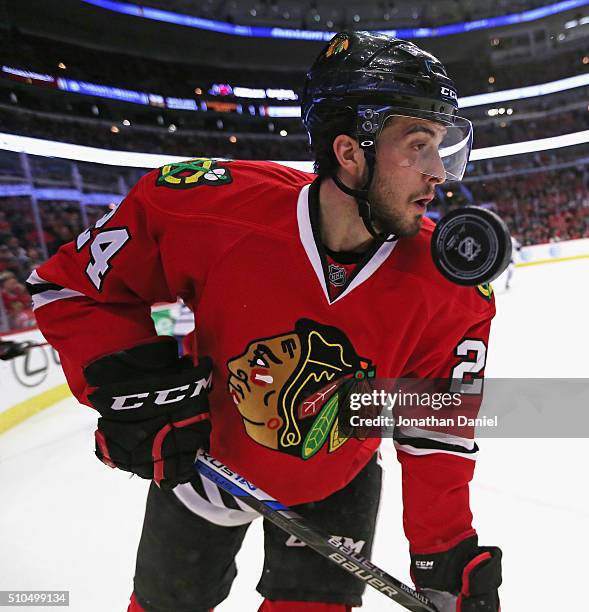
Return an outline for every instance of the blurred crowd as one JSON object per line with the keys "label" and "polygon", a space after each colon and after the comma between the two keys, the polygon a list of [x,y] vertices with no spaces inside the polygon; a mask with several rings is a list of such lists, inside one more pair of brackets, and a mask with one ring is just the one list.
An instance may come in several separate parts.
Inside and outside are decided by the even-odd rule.
{"label": "blurred crowd", "polygon": [[528,245],[589,237],[589,170],[586,163],[575,167],[571,167],[550,171],[540,171],[511,176],[505,176],[498,180],[480,182],[472,184],[472,191],[477,203],[492,205],[507,223],[513,234],[524,246]]}
{"label": "blurred crowd", "polygon": [[495,120],[484,123],[475,123],[474,136],[474,147],[479,148],[533,140],[577,132],[589,129],[589,107],[585,104],[583,107],[559,113],[544,115],[538,114],[525,118],[513,118],[502,116]]}
{"label": "blurred crowd", "polygon": [[438,3],[421,0],[406,4],[388,0],[366,4],[360,0],[349,2],[339,8],[327,0],[308,0],[304,2],[289,0],[252,0],[248,2],[228,2],[224,0],[210,0],[197,4],[190,0],[142,0],[142,6],[162,9],[209,19],[219,20],[234,24],[257,26],[267,26],[270,22],[285,27],[319,30],[330,29],[341,30],[359,25],[364,29],[381,29],[389,27],[392,19],[398,28],[425,27],[475,20],[533,9],[548,4],[553,0],[487,0],[483,3],[471,0],[447,0]]}
{"label": "blurred crowd", "polygon": [[33,267],[41,263],[43,259],[40,252],[36,246],[35,233],[33,229],[32,216],[27,215],[27,206],[25,198],[0,199],[0,300],[0,330],[3,326],[12,329],[22,329],[35,325],[30,306],[30,297],[25,289],[24,282]]}
{"label": "blurred crowd", "polygon": [[[530,156],[519,156],[515,158],[522,165],[527,158],[528,169],[517,169],[509,159],[499,163],[495,159],[495,173],[459,184],[445,184],[434,203],[442,213],[462,205],[475,204],[496,210],[505,220],[514,236],[525,246],[535,244],[589,237],[589,168],[586,155],[581,159],[582,151],[560,153],[548,152],[534,155],[534,163],[530,165]],[[43,261],[43,243],[48,256],[52,255],[63,245],[73,240],[84,229],[85,222],[92,225],[108,208],[104,206],[84,206],[84,223],[81,204],[74,201],[44,200],[37,203],[42,227],[41,235],[36,228],[33,204],[28,197],[1,197],[0,204],[0,314],[4,313],[4,321],[0,316],[0,327],[19,329],[34,325],[29,296],[24,287],[24,282],[32,270]],[[109,167],[108,172],[112,173],[111,183],[116,183],[126,171]],[[573,159],[573,155],[577,155],[578,163],[567,161],[567,157]],[[549,167],[559,161],[567,167]],[[101,166],[96,176],[104,174],[105,169]],[[83,172],[90,177],[94,175],[83,168]]]}
{"label": "blurred crowd", "polygon": [[[61,77],[181,98],[195,98],[195,88],[200,88],[202,98],[206,99],[211,84],[220,82],[219,67],[196,60],[191,64],[149,59],[101,50],[101,60],[97,61],[95,50],[68,43],[32,36],[13,29],[0,37],[0,53],[5,65]],[[539,56],[539,52],[521,55],[499,65],[493,65],[489,59],[482,56],[475,63],[469,59],[447,64],[448,73],[455,79],[461,96],[466,96],[545,82],[580,74],[587,69],[582,59],[588,50],[569,50],[553,49],[548,56]],[[292,89],[301,94],[304,82],[304,71],[288,74],[284,72],[243,67],[237,68],[223,67],[221,82],[248,87]]]}
{"label": "blurred crowd", "polygon": [[[32,270],[44,261],[42,242],[49,256],[55,253],[61,246],[70,242],[84,229],[82,224],[80,206],[75,203],[58,201],[44,201],[39,204],[39,210],[42,227],[41,235],[36,228],[32,204],[29,198],[19,197],[0,197],[0,300],[0,328],[19,329],[35,326],[30,297],[24,284]],[[89,223],[93,223],[106,212],[104,207],[86,206],[86,212]]]}
{"label": "blurred crowd", "polygon": [[[216,157],[234,159],[311,160],[306,134],[299,118],[258,117],[261,100],[256,100],[251,114],[176,111],[161,107],[136,105],[53,91],[9,79],[7,73],[0,73],[0,131],[114,150],[176,155],[184,157]],[[58,189],[122,196],[137,181],[143,170],[65,161],[59,158],[29,157],[27,171],[19,155],[0,150],[0,187],[31,186],[25,176],[32,173],[34,189],[54,190],[35,205],[29,197],[0,197],[0,330],[25,329],[35,325],[29,297],[24,284],[31,271],[105,213],[107,206],[93,206],[70,200],[51,199]],[[470,203],[497,210],[523,246],[589,237],[589,148],[581,146],[470,163],[464,183],[444,185],[433,204],[441,213]],[[304,74],[246,68],[221,70],[213,65],[183,64],[101,50],[98,62],[96,50],[26,34],[13,28],[0,33],[2,65],[71,79],[182,98],[211,100],[210,85],[220,82],[256,88],[287,88],[301,94]],[[484,106],[465,110],[475,123],[475,149],[589,130],[587,87],[574,90],[513,103],[513,107],[498,108],[492,117]],[[550,41],[541,53],[509,58],[508,42],[497,39],[496,60],[504,50],[508,54],[493,65],[490,54],[473,63],[470,58],[447,66],[449,74],[455,78],[461,97],[551,81],[587,72],[589,52],[587,45],[568,50]],[[489,14],[505,13],[509,6],[542,5],[549,0],[492,0],[484,5]],[[425,27],[428,19],[440,23],[439,9],[427,1],[415,4],[414,11]],[[456,20],[473,18],[470,0],[456,0]],[[232,19],[223,13],[227,2],[210,0],[206,10],[221,11],[215,18]],[[258,1],[261,16],[289,0]],[[188,10],[189,0],[173,0],[173,4],[150,0],[150,4]],[[276,105],[297,105],[299,101],[271,102]],[[244,102],[229,96],[214,100]],[[382,7],[392,10],[394,3],[386,1]]]}
{"label": "blurred crowd", "polygon": [[[202,156],[253,159],[280,159],[305,160],[310,158],[304,129],[299,118],[271,118],[258,116],[261,100],[253,101],[255,117],[250,115],[247,106],[250,102],[226,96],[214,100],[227,102],[232,100],[244,103],[244,113],[187,111],[119,102],[43,89],[0,78],[0,131],[118,150],[169,154],[189,157]],[[103,61],[96,61],[96,51],[76,45],[36,37],[13,29],[0,34],[0,50],[5,65],[75,79],[184,98],[207,99],[210,85],[219,81],[253,87],[291,88],[300,94],[304,75],[275,71],[223,68],[222,79],[216,66],[190,66],[167,61],[127,56],[105,50],[101,51]],[[514,102],[512,108],[500,108],[503,114],[490,118],[483,109],[467,108],[464,114],[475,119],[475,148],[499,145],[583,130],[589,127],[586,87],[557,94],[534,98],[534,103]],[[563,49],[548,58],[531,55],[494,65],[484,55],[475,62],[468,60],[448,65],[449,73],[455,77],[461,97],[549,81],[586,72],[589,64],[589,47],[569,50]],[[298,101],[288,101],[286,105],[297,105]]]}
{"label": "blurred crowd", "polygon": [[244,134],[237,130],[233,132],[225,120],[223,130],[207,131],[184,129],[182,118],[177,119],[173,129],[135,126],[126,127],[119,123],[113,132],[111,122],[60,117],[58,121],[53,117],[2,109],[0,116],[0,131],[53,140],[116,150],[166,154],[189,157],[202,156],[241,159],[275,159],[310,160],[308,141],[300,126],[300,120],[292,121],[297,133],[294,137],[286,129],[287,137],[279,134]]}
{"label": "blurred crowd", "polygon": [[586,158],[575,165],[552,169],[530,168],[526,171],[518,170],[500,173],[494,177],[460,184],[446,184],[434,202],[441,214],[462,206],[474,204],[494,210],[504,219],[512,234],[524,246],[583,238],[589,238],[589,168]]}
{"label": "blurred crowd", "polygon": [[[188,112],[176,117],[171,131],[169,127],[146,127],[133,123],[128,127],[119,122],[115,124],[106,121],[60,116],[57,122],[55,116],[42,115],[13,108],[5,108],[0,115],[0,131],[109,149],[176,155],[188,157],[200,156],[221,157],[239,159],[271,159],[310,160],[307,136],[299,119],[293,120],[289,124],[284,123],[286,136],[282,136],[278,128],[272,133],[262,133],[248,132],[231,123],[231,118],[222,119],[222,127],[210,130],[194,129],[189,121]],[[521,116],[502,116],[493,120],[475,121],[474,148],[494,146],[571,133],[589,129],[589,107],[583,107],[550,114],[531,113]]]}

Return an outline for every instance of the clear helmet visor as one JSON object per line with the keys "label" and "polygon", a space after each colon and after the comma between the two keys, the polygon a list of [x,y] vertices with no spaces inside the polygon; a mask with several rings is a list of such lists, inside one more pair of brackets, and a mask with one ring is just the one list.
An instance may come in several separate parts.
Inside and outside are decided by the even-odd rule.
{"label": "clear helmet visor", "polygon": [[444,181],[459,181],[463,178],[472,146],[473,131],[471,122],[466,118],[425,111],[416,111],[415,115],[404,115],[397,109],[379,109],[378,126],[375,142],[377,151],[383,147],[387,148],[390,155],[386,156],[400,167],[412,168],[423,174],[436,177]]}

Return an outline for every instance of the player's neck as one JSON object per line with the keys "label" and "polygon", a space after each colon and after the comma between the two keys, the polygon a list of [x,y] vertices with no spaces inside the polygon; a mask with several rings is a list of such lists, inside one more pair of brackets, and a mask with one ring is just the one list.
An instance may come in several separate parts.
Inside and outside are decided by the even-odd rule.
{"label": "player's neck", "polygon": [[358,212],[357,204],[354,198],[342,192],[335,184],[332,179],[327,178],[321,181],[319,193],[319,221],[321,238],[322,242],[329,250],[337,252],[365,252],[375,241],[366,228]]}

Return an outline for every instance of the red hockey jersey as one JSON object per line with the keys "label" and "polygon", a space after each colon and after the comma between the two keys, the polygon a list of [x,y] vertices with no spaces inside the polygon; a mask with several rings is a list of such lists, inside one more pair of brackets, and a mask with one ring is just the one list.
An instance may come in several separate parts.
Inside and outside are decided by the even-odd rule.
{"label": "red hockey jersey", "polygon": [[[454,367],[482,376],[491,317],[495,314],[492,295],[482,289],[457,287],[444,279],[433,266],[429,248],[433,223],[426,218],[418,236],[379,245],[364,257],[337,291],[329,293],[330,271],[317,227],[319,181],[312,175],[268,162],[218,162],[201,158],[165,166],[143,177],[120,205],[30,275],[36,315],[43,334],[59,352],[71,389],[81,402],[88,403],[82,368],[96,358],[149,340],[155,336],[149,306],[182,298],[196,313],[195,355],[210,355],[214,364],[211,398],[212,454],[288,505],[324,498],[350,481],[376,451],[380,440],[339,437],[332,411],[325,411],[319,391],[329,383],[359,371],[375,371],[377,377],[448,377]],[[468,493],[477,448],[472,440],[453,441],[453,445],[429,444],[422,431],[414,440],[405,435],[396,447],[403,470],[404,526],[414,552],[430,551],[472,533]],[[341,284],[341,269],[334,272]]]}

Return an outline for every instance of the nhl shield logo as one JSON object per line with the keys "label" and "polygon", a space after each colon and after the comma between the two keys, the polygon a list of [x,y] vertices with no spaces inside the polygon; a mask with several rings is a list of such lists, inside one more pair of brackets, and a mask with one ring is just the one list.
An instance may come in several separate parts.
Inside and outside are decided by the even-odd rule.
{"label": "nhl shield logo", "polygon": [[344,286],[346,282],[346,270],[344,267],[334,264],[330,264],[328,270],[328,275],[330,283],[335,286],[338,287]]}

